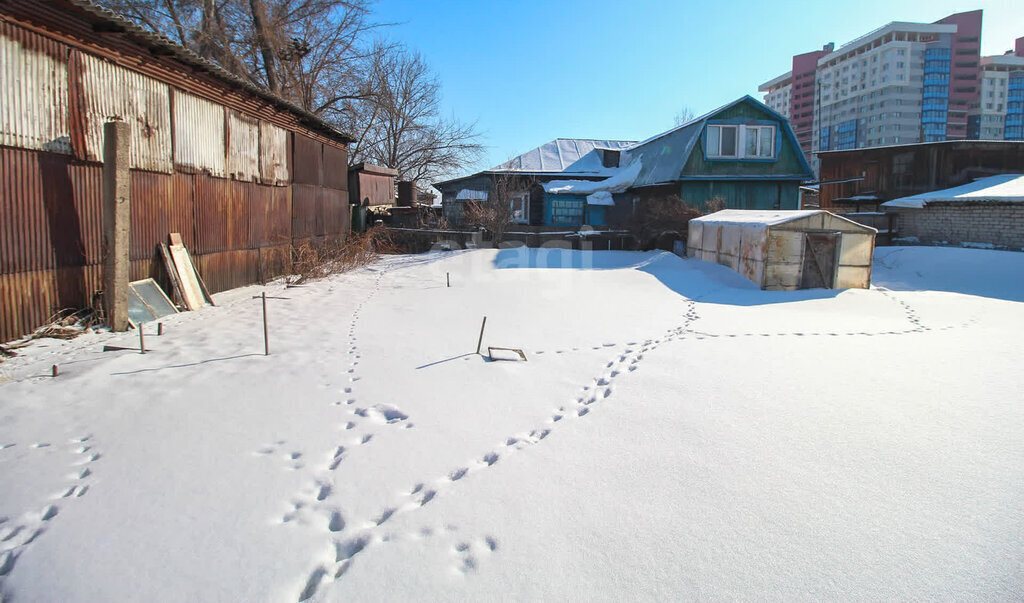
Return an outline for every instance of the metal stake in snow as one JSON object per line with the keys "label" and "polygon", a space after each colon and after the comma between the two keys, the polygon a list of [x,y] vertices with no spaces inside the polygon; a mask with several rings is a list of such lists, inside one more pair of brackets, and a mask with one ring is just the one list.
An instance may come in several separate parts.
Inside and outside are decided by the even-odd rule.
{"label": "metal stake in snow", "polygon": [[447,287],[451,288],[450,287],[450,273],[448,272],[446,272],[446,275]]}
{"label": "metal stake in snow", "polygon": [[253,296],[253,299],[262,299],[263,330],[265,349],[265,355],[269,355],[269,337],[268,332],[267,309],[266,299],[290,299],[285,297],[274,297],[272,296],[268,297],[265,292],[262,292],[260,296]]}
{"label": "metal stake in snow", "polygon": [[480,354],[480,349],[481,345],[487,318],[488,317],[484,316],[481,327],[478,341],[478,345],[476,351],[477,354]]}
{"label": "metal stake in snow", "polygon": [[146,354],[143,323],[139,323],[139,329],[140,353],[142,354]]}

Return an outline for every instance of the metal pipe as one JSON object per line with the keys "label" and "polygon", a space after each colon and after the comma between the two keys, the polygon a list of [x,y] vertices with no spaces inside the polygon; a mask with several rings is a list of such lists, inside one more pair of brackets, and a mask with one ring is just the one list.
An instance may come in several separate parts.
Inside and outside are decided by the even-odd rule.
{"label": "metal pipe", "polygon": [[482,339],[487,318],[488,317],[484,316],[482,323],[476,351],[477,354],[480,354],[480,350],[482,343]]}

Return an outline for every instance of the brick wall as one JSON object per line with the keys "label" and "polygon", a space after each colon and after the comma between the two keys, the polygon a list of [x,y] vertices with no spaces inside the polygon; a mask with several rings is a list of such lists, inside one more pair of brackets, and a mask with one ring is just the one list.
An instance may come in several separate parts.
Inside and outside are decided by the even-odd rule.
{"label": "brick wall", "polygon": [[896,228],[899,237],[916,237],[922,242],[946,242],[951,244],[970,243],[985,243],[1019,249],[1024,248],[1024,204],[1001,204],[951,205],[932,204],[922,209],[896,209]]}

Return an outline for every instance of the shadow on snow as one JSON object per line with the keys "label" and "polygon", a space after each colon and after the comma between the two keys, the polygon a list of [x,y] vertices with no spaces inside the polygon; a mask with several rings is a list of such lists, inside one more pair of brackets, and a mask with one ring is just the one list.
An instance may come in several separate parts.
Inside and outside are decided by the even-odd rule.
{"label": "shadow on snow", "polygon": [[597,270],[632,269],[650,274],[668,288],[685,298],[706,303],[747,306],[794,302],[832,298],[839,294],[842,290],[811,289],[796,291],[762,291],[751,281],[727,267],[694,259],[683,259],[669,252],[601,251],[597,252],[548,248],[515,247],[499,251],[493,263],[497,269],[515,269],[519,268]]}

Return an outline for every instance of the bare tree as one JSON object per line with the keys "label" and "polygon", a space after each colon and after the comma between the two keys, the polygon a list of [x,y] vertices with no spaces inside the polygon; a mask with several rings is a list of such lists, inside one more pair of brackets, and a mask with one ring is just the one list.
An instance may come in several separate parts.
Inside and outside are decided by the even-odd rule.
{"label": "bare tree", "polygon": [[696,115],[693,109],[687,106],[684,106],[678,111],[674,117],[674,126],[678,127],[694,119]]}
{"label": "bare tree", "polygon": [[465,222],[470,225],[482,227],[491,233],[495,245],[500,244],[514,219],[523,218],[527,216],[518,216],[512,202],[525,194],[528,206],[530,188],[536,183],[533,178],[510,174],[497,174],[492,181],[487,200],[467,203],[464,212]]}
{"label": "bare tree", "polygon": [[369,19],[370,0],[101,0],[104,5],[127,16],[146,28],[163,35],[240,77],[265,88],[326,119],[337,118],[346,100],[365,97],[368,93],[360,76],[366,56],[361,46],[367,33],[380,25],[371,23]]}
{"label": "bare tree", "polygon": [[382,25],[370,21],[371,0],[99,0],[107,6],[186,47],[244,79],[265,88],[354,135],[357,140],[350,154],[353,163],[365,160],[398,170],[401,179],[423,181],[460,170],[480,157],[482,149],[475,125],[440,116],[440,82],[421,56],[396,44],[368,40],[371,33]]}
{"label": "bare tree", "polygon": [[384,47],[378,45],[372,52],[365,86],[372,93],[348,103],[349,130],[358,138],[350,155],[353,162],[368,161],[397,170],[402,180],[427,181],[459,169],[477,160],[483,150],[475,124],[465,124],[454,118],[440,116],[440,83],[421,55],[398,46]]}

